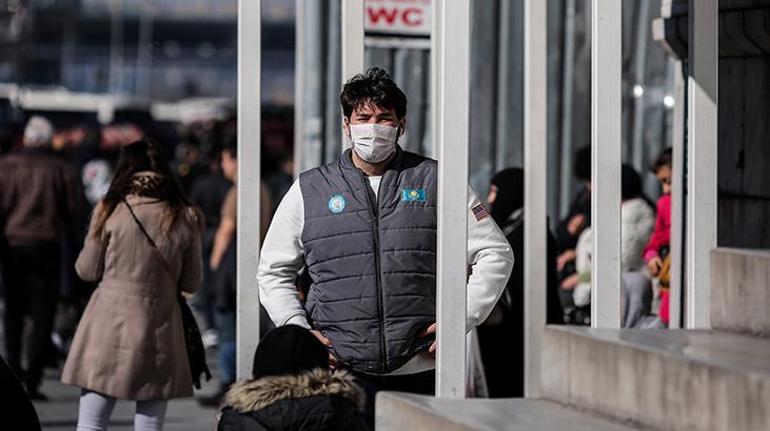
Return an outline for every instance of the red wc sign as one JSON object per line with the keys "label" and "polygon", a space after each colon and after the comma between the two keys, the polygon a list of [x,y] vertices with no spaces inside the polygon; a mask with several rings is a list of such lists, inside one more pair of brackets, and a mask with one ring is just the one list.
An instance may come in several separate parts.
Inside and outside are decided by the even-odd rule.
{"label": "red wc sign", "polygon": [[369,33],[412,36],[430,36],[431,28],[431,0],[366,0],[365,21],[365,30]]}

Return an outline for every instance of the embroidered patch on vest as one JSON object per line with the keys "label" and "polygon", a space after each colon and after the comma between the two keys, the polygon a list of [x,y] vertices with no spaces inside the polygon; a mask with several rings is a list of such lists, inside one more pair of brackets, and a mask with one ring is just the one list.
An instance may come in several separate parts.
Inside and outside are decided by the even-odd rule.
{"label": "embroidered patch on vest", "polygon": [[331,212],[336,214],[340,213],[344,210],[346,205],[346,201],[343,196],[338,194],[331,197],[328,202],[328,207]]}
{"label": "embroidered patch on vest", "polygon": [[410,188],[403,188],[401,195],[402,196],[401,200],[405,202],[426,202],[426,193],[424,189],[420,188],[416,189]]}
{"label": "embroidered patch on vest", "polygon": [[489,213],[487,208],[485,204],[484,203],[480,203],[474,207],[473,206],[472,211],[477,221],[480,221],[489,216]]}

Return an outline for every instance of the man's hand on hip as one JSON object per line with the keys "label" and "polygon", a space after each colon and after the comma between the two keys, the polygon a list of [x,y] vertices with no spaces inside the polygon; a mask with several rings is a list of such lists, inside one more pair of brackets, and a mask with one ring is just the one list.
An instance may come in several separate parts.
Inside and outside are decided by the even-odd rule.
{"label": "man's hand on hip", "polygon": [[[437,330],[437,323],[433,323],[425,329],[425,330],[418,334],[418,336],[423,338],[431,335],[435,335]],[[433,341],[429,348],[428,352],[431,357],[435,357],[437,348],[437,341]]]}
{"label": "man's hand on hip", "polygon": [[[309,330],[325,347],[330,348],[332,344],[331,340],[324,336],[320,331],[314,330]],[[329,362],[331,368],[336,368],[337,362],[338,362],[336,358],[332,353],[329,353]]]}

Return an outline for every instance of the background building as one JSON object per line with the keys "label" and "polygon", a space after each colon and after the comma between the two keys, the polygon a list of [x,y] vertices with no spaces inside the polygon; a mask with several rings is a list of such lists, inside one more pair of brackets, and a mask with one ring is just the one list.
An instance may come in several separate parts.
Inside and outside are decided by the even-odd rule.
{"label": "background building", "polygon": [[[236,97],[237,34],[237,0],[7,0],[0,4],[0,82],[11,82],[27,86],[61,86],[71,91],[141,96],[156,100],[170,100],[195,97]],[[263,93],[265,103],[286,106],[292,102],[294,60],[293,47],[294,34],[293,19],[294,2],[275,0],[264,2],[264,32],[266,36],[263,52],[266,58],[264,76],[269,91]]]}

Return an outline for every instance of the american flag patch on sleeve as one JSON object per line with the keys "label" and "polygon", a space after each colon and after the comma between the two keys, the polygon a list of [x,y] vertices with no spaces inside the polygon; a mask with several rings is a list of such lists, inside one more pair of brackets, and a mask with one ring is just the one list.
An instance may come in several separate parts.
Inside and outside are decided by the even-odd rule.
{"label": "american flag patch on sleeve", "polygon": [[483,203],[479,203],[479,204],[473,207],[472,206],[472,211],[477,221],[480,221],[489,216],[489,213],[487,208],[485,204]]}

